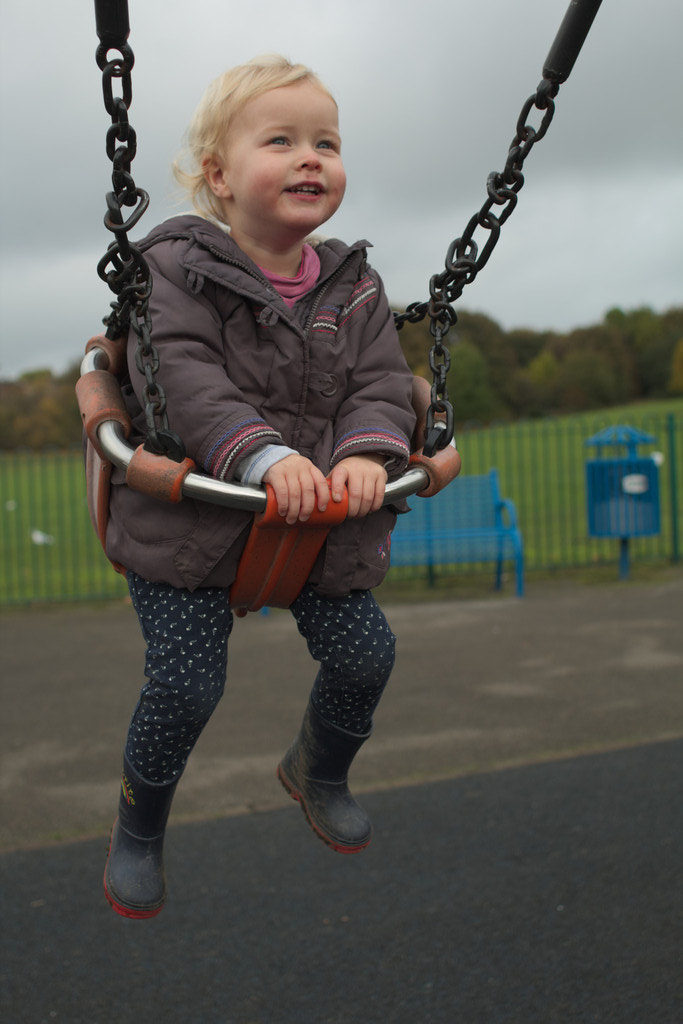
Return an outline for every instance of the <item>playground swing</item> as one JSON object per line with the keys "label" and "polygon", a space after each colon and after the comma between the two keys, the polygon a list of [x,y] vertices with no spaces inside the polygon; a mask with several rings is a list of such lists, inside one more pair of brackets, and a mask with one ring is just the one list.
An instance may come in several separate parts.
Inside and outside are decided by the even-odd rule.
{"label": "playground swing", "polygon": [[[186,456],[182,440],[170,430],[165,394],[158,379],[159,355],[151,340],[151,319],[148,307],[152,284],[151,273],[142,253],[127,237],[149,205],[149,197],[133,180],[130,167],[136,151],[136,136],[127,116],[132,97],[131,75],[134,59],[129,40],[128,0],[95,0],[98,65],[103,74],[104,105],[112,120],[105,143],[113,168],[105,225],[115,236],[98,266],[98,273],[116,297],[105,323],[108,329],[88,342],[76,391],[86,435],[86,477],[90,516],[101,544],[105,546],[112,467],[125,470],[127,486],[172,504],[188,498],[255,512],[254,522],[231,589],[231,605],[239,615],[265,606],[289,607],[301,591],[331,528],[346,518],[347,500],[329,505],[325,513],[315,511],[307,522],[289,526],[279,517],[272,489],[224,482],[195,471],[195,463]],[[602,0],[572,0],[546,59],[541,83],[522,108],[503,171],[488,175],[486,201],[447,251],[444,271],[430,278],[430,300],[409,305],[404,313],[393,313],[397,328],[429,317],[433,343],[429,357],[433,380],[414,377],[413,402],[417,417],[409,468],[400,479],[386,484],[385,505],[414,494],[427,498],[447,486],[460,471],[460,458],[453,440],[454,417],[446,386],[450,357],[443,338],[458,319],[452,304],[489,260],[502,226],[514,209],[524,180],[521,168],[533,145],[546,134],[554,113],[554,99],[572,69]],[[119,383],[126,369],[126,350],[129,328],[137,335],[136,367],[145,378],[146,442],[134,451],[127,443],[132,427]],[[538,129],[526,123],[533,107],[543,113]],[[489,233],[481,253],[473,235],[479,228]],[[114,80],[121,79],[121,95],[114,96]],[[127,218],[123,208],[133,208]]]}

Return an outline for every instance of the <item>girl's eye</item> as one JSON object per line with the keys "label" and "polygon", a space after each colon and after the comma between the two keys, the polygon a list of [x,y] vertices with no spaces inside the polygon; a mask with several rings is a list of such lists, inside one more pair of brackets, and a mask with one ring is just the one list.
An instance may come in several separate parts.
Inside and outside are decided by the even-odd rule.
{"label": "girl's eye", "polygon": [[270,140],[271,144],[276,145],[286,145],[287,141],[285,137],[281,136],[277,136]]}
{"label": "girl's eye", "polygon": [[335,146],[333,142],[329,140],[321,140],[318,144],[318,148],[334,150]]}

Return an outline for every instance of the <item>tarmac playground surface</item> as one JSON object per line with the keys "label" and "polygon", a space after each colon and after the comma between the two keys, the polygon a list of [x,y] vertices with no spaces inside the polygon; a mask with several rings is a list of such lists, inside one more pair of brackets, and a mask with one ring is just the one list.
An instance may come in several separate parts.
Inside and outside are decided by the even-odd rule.
{"label": "tarmac playground surface", "polygon": [[398,638],[397,666],[375,720],[375,732],[352,767],[351,786],[373,818],[375,839],[360,856],[340,856],[318,841],[275,778],[275,767],[297,730],[312,679],[312,663],[287,611],[237,620],[231,641],[227,692],[191,758],[176,796],[165,847],[170,898],[160,917],[144,922],[122,920],[105,903],[101,882],[109,829],[116,811],[123,739],[142,679],[143,650],[134,613],[127,604],[5,612],[2,617],[2,665],[0,871],[0,1018],[5,1024],[63,1022],[70,1024],[356,1024],[682,1024],[683,1014],[683,571],[673,570],[652,583],[531,583],[526,596],[383,606]]}

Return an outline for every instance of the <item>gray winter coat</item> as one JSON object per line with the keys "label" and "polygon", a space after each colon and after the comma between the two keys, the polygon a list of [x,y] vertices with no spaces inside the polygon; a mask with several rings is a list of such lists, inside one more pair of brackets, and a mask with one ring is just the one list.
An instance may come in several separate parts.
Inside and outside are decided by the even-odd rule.
{"label": "gray winter coat", "polygon": [[[317,244],[322,269],[317,286],[290,310],[256,266],[220,227],[191,214],[163,222],[141,245],[152,271],[152,339],[160,354],[158,378],[166,392],[171,429],[181,436],[198,469],[217,478],[231,480],[241,460],[265,443],[288,445],[313,461],[325,473],[346,456],[368,452],[385,453],[393,476],[406,466],[415,418],[410,403],[412,376],[402,354],[381,281],[366,261],[365,242],[349,247],[335,239]],[[147,579],[187,588],[231,585],[253,515],[185,498],[177,505],[167,505],[126,487],[122,473],[114,472],[106,548],[108,556]],[[389,534],[395,522],[395,509],[385,508],[363,519],[348,520],[332,530],[310,579],[318,591],[332,597],[378,585],[389,567]],[[123,390],[134,425],[133,445],[144,439],[143,378],[135,366],[136,338],[131,334],[129,345],[129,376]]]}

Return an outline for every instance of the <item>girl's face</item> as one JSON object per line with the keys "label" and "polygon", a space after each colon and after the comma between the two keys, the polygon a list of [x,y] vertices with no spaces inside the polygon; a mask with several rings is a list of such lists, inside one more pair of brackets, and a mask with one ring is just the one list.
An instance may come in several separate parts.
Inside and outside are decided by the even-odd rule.
{"label": "girl's face", "polygon": [[336,103],[319,86],[305,80],[289,86],[273,89],[249,101],[233,118],[223,158],[204,168],[210,187],[222,201],[228,223],[235,241],[247,253],[294,248],[336,212],[344,195],[346,178],[341,158],[341,144]]}

